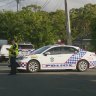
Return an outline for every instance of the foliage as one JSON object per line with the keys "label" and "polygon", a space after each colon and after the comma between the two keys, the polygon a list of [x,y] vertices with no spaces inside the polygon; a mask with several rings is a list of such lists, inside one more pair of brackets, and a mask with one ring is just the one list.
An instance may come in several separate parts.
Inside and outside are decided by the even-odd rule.
{"label": "foliage", "polygon": [[[64,10],[58,10],[55,12],[49,12],[43,11],[41,10],[41,6],[34,5],[30,5],[26,7],[23,7],[21,11],[16,12],[8,11],[1,11],[0,14],[0,39],[8,39],[10,42],[10,39],[14,37],[17,38],[18,42],[24,41],[28,41],[35,45],[36,49],[37,48],[41,46],[45,46],[44,45],[56,43],[58,39],[62,39],[62,40],[66,41],[67,37],[66,35],[65,20],[65,14]],[[71,9],[70,12],[71,26],[72,36],[72,40],[74,40],[80,36],[85,35],[90,33],[93,41],[92,45],[95,49],[96,44],[95,44],[94,40],[96,36],[96,5],[89,4],[85,5],[85,6],[78,9]]]}

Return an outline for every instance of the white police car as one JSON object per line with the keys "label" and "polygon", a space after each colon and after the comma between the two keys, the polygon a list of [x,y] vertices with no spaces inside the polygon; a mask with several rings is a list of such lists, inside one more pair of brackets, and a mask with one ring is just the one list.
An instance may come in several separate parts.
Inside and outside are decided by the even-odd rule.
{"label": "white police car", "polygon": [[27,42],[28,43],[19,43],[18,45],[19,51],[19,55],[17,56],[22,56],[30,54],[30,51],[31,53],[34,49],[35,50],[33,45],[32,44]]}
{"label": "white police car", "polygon": [[28,56],[21,57],[17,58],[17,62],[19,63],[20,67],[17,68],[19,69],[28,70],[30,72],[36,72],[40,70],[59,70],[70,69],[74,69],[72,70],[77,69],[79,71],[84,71],[88,69],[88,68],[92,68],[96,66],[96,57],[95,53],[94,53],[87,51],[84,50],[79,48],[80,47],[65,45],[47,45],[49,46],[45,46],[40,48],[36,50],[31,54]]}

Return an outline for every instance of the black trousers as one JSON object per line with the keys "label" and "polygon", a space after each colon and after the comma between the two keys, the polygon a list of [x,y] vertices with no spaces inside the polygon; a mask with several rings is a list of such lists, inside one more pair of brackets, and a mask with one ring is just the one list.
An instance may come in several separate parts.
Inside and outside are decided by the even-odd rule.
{"label": "black trousers", "polygon": [[10,57],[10,68],[11,66],[10,74],[16,74],[17,63],[16,62],[16,57],[14,56],[15,57]]}

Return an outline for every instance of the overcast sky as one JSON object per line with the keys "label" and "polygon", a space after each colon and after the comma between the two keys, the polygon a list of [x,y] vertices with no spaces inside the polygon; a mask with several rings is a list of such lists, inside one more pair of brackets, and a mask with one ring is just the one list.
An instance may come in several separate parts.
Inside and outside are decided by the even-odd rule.
{"label": "overcast sky", "polygon": [[[19,6],[20,9],[24,6],[32,4],[36,4],[41,6],[43,10],[50,11],[54,11],[58,9],[64,9],[64,0],[21,0]],[[69,9],[74,8],[79,8],[84,6],[84,5],[89,3],[96,4],[96,0],[67,0],[68,4],[68,7]],[[17,0],[0,0],[0,10],[4,9],[7,10],[16,10],[16,2],[15,1]]]}

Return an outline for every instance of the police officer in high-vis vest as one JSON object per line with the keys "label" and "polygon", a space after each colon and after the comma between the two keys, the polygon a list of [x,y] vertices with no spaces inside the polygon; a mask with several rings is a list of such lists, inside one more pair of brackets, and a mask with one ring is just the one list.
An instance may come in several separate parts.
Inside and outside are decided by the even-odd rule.
{"label": "police officer in high-vis vest", "polygon": [[15,40],[12,40],[12,46],[7,50],[9,50],[9,54],[10,64],[11,70],[10,71],[10,75],[16,75],[16,68],[18,67],[16,62],[16,58],[18,54],[18,45]]}

